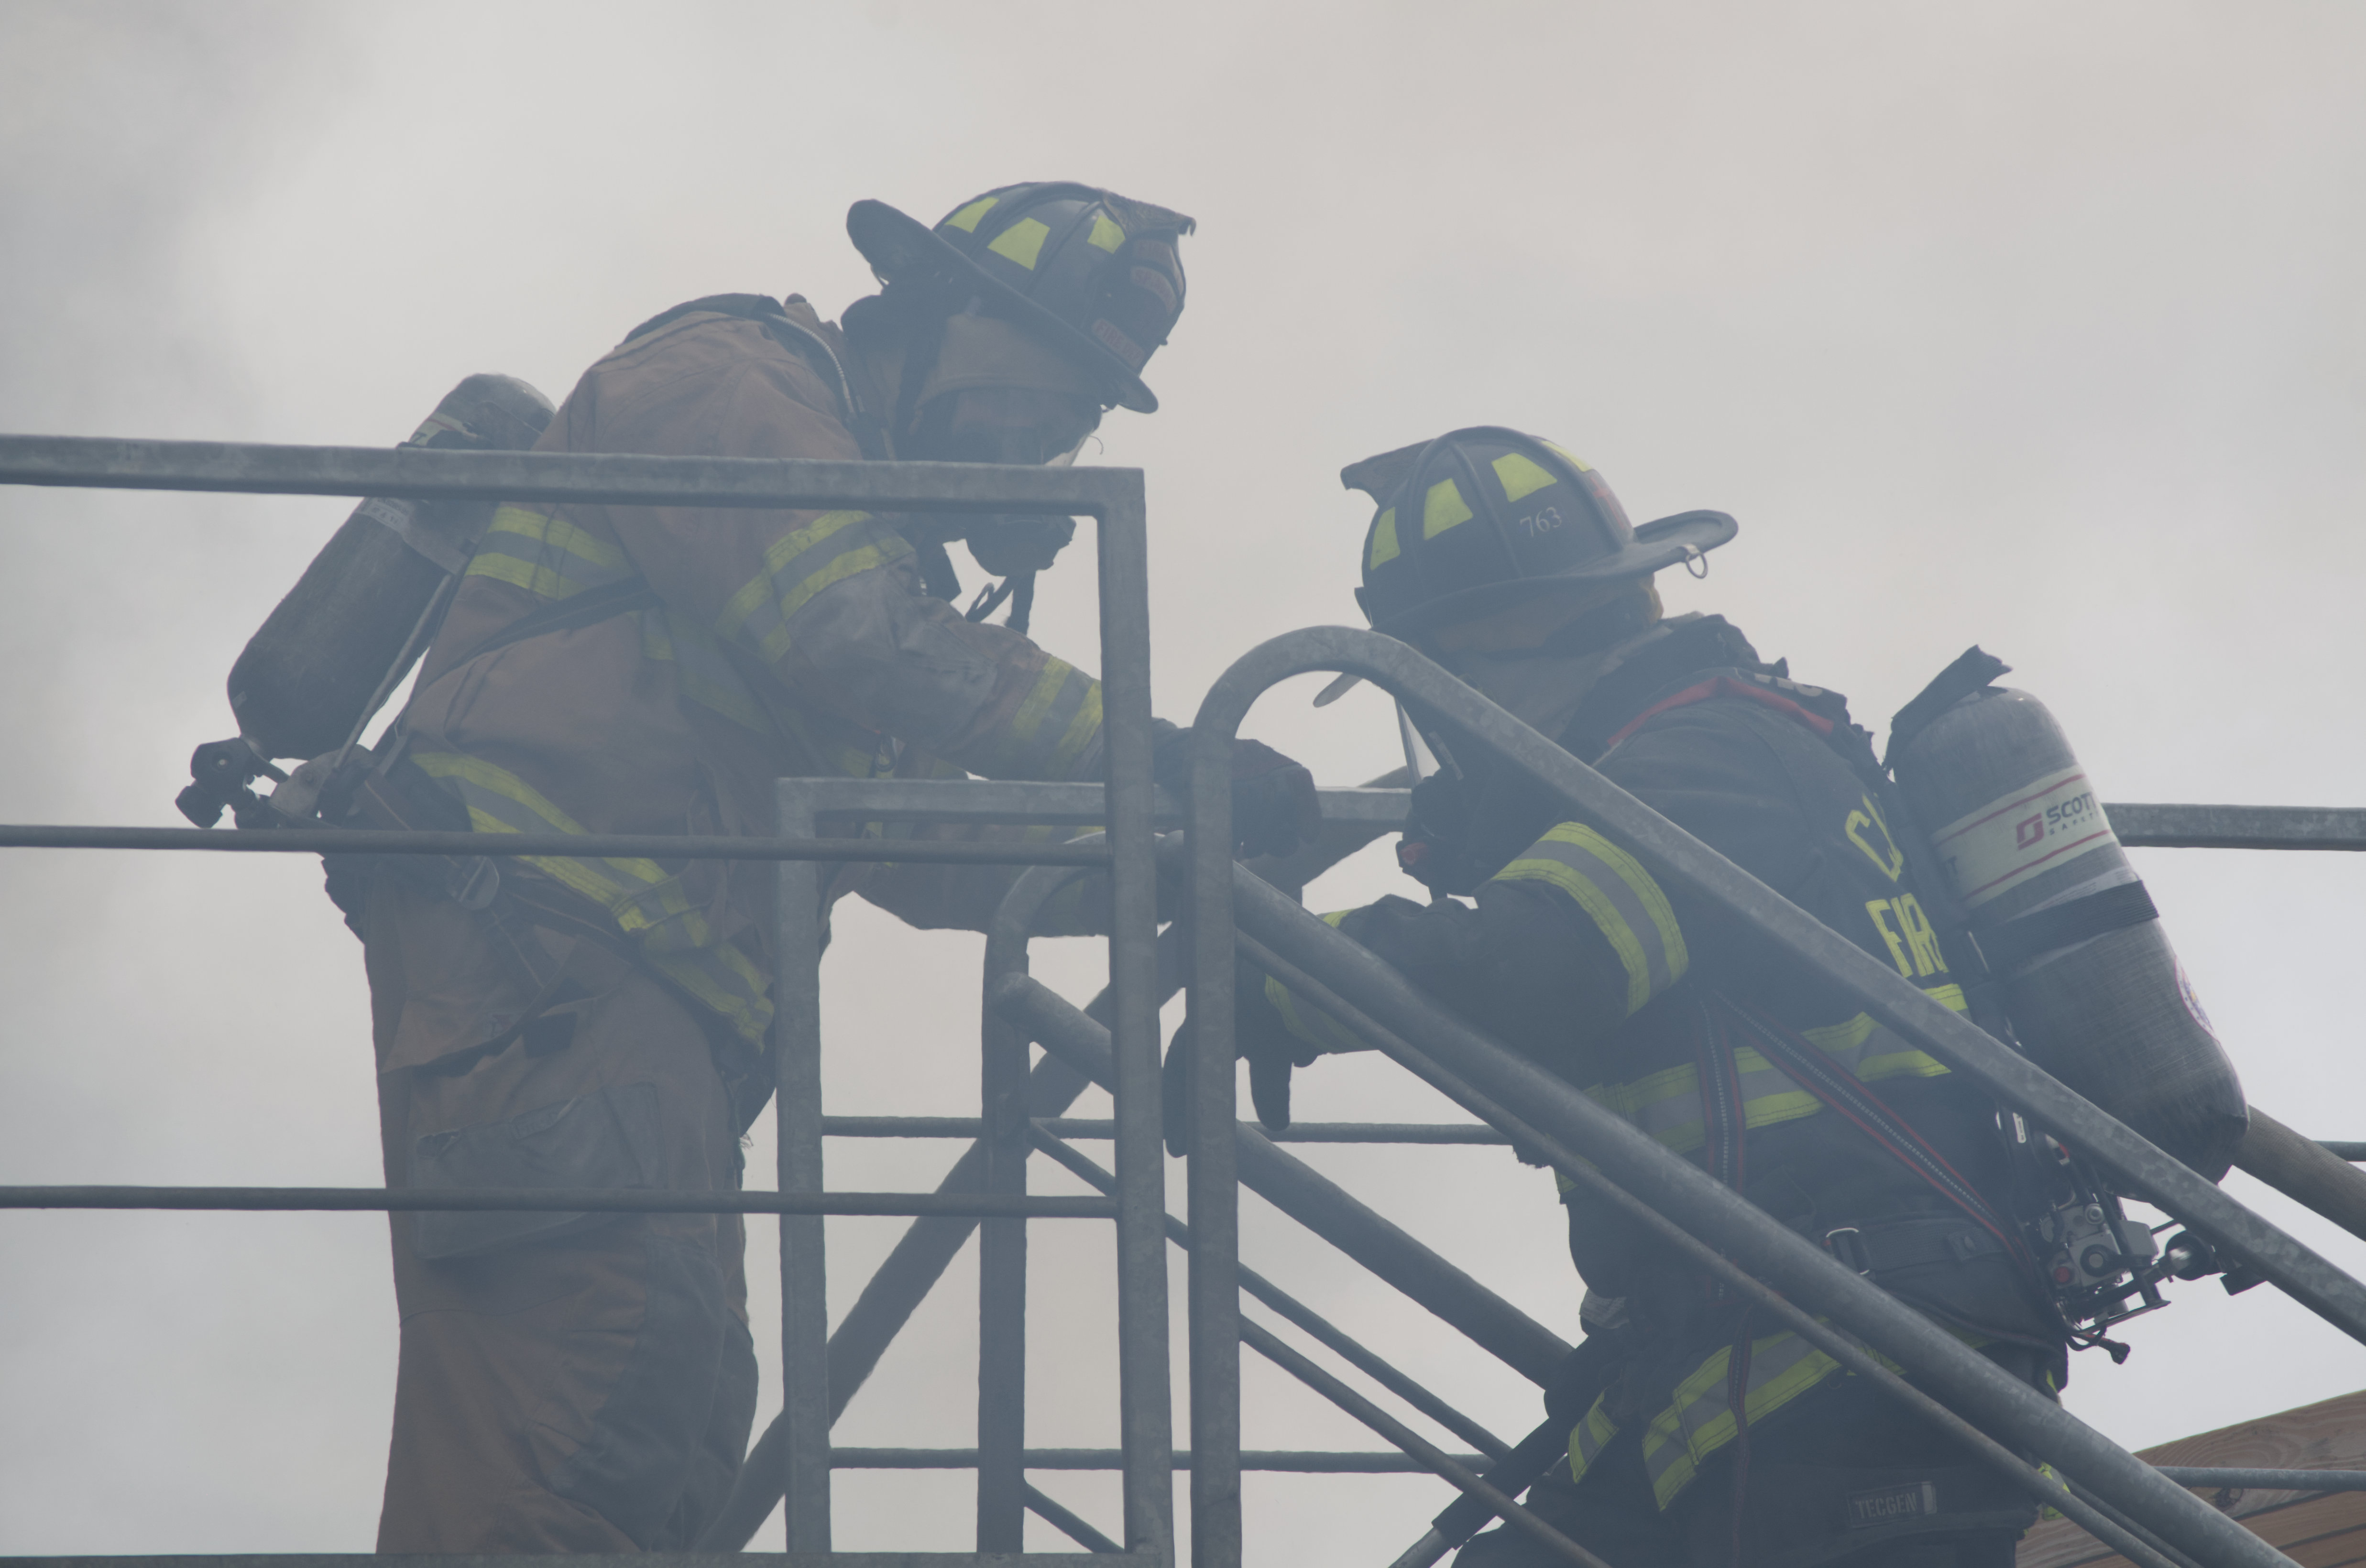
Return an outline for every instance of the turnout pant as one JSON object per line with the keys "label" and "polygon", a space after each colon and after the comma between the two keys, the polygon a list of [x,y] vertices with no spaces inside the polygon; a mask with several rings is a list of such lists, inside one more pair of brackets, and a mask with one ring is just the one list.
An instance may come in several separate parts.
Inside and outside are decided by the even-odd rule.
{"label": "turnout pant", "polygon": [[[738,1215],[422,1213],[390,1216],[401,1343],[379,1551],[619,1551],[687,1547],[724,1496],[744,1454],[756,1395]],[[365,925],[389,1186],[737,1188],[740,1149],[699,1018],[633,963],[602,947],[434,897],[388,875],[372,890]]]}
{"label": "turnout pant", "polygon": [[[1656,1505],[1636,1432],[1623,1429],[1578,1482],[1560,1465],[1529,1491],[1527,1506],[1617,1568],[2011,1568],[2016,1541],[2036,1517],[2035,1503],[1884,1394],[1843,1373],[1813,1389],[1751,1434],[1750,1457],[1743,1470],[1739,1529],[1735,1519],[1734,1444],[1718,1450],[1663,1512]],[[1516,1530],[1500,1525],[1471,1539],[1456,1559],[1456,1568],[1538,1568],[1561,1561]],[[2033,1370],[2039,1358],[2001,1347],[1993,1353],[2018,1371]]]}

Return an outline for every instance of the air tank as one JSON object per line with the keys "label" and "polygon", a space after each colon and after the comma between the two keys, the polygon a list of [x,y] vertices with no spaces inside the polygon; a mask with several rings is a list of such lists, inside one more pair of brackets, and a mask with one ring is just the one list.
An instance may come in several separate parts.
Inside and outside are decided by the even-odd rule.
{"label": "air tank", "polygon": [[[1946,873],[1995,975],[2015,1033],[2033,1059],[2068,1086],[2213,1182],[2224,1177],[2248,1118],[2240,1083],[2101,803],[2101,798],[2054,718],[2039,700],[2020,690],[1988,686],[1951,705],[1907,740],[1894,765],[1898,784]],[[2075,1145],[2073,1129],[2050,1129]]]}
{"label": "air tank", "polygon": [[[229,676],[229,698],[242,736],[262,758],[313,757],[340,748],[423,651],[428,619],[446,584],[463,571],[493,512],[490,501],[419,501],[366,498],[334,533],[248,644]],[[512,376],[471,375],[452,389],[405,444],[448,450],[524,450],[535,444],[553,415],[552,404],[533,386]]]}

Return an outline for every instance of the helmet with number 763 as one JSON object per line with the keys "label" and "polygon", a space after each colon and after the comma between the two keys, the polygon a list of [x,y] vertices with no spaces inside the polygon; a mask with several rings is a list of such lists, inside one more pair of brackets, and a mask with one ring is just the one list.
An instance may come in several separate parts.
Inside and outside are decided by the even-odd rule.
{"label": "helmet with number 763", "polygon": [[1344,485],[1369,493],[1380,507],[1366,536],[1358,600],[1375,629],[1399,636],[1538,598],[1643,577],[1680,562],[1689,563],[1734,538],[1739,524],[1722,511],[1693,510],[1632,527],[1616,496],[1594,470],[1557,445],[1505,427],[1469,427],[1358,462],[1341,472]]}

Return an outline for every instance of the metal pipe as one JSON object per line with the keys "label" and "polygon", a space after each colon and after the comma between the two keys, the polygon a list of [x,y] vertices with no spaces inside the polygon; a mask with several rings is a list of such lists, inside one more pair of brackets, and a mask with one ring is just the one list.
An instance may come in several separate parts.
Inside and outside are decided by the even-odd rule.
{"label": "metal pipe", "polygon": [[542,1212],[661,1214],[685,1213],[809,1215],[1116,1218],[1117,1206],[1108,1200],[941,1193],[682,1191],[601,1188],[437,1189],[66,1185],[0,1187],[0,1209],[148,1210],[265,1212]]}
{"label": "metal pipe", "polygon": [[[1600,1560],[1527,1511],[1475,1471],[1477,1466],[1502,1460],[1509,1450],[1490,1434],[1484,1455],[1460,1459],[1443,1452],[1257,1324],[1239,1318],[1241,1340],[1402,1450],[1412,1460],[1495,1510],[1560,1556],[1593,1568],[1607,1568]],[[1107,1191],[1114,1179],[1076,1151],[1039,1135],[1038,1143],[1082,1179]],[[1336,1336],[1338,1331],[1244,1268],[1238,1273],[1262,1299],[1277,1296]],[[1169,1238],[1189,1249],[1193,1239],[1189,1226],[1168,1215],[1165,1221]],[[1232,1470],[1234,1474],[1244,1466],[1236,1448]],[[1356,1345],[1367,1359],[1378,1361]]]}
{"label": "metal pipe", "polygon": [[1102,846],[783,835],[774,837],[716,835],[515,834],[305,828],[218,829],[0,824],[0,848],[73,848],[359,855],[431,855],[502,858],[552,857],[697,861],[709,860],[1019,866],[1098,866],[1110,863],[1110,852]]}
{"label": "metal pipe", "polygon": [[1566,1081],[1444,1013],[1385,962],[1288,901],[1258,897],[1262,887],[1245,879],[1237,890],[1243,927],[1338,997],[1353,993],[1365,1015],[1497,1105],[1518,1104],[1517,1120],[1549,1144],[1549,1155],[1572,1177],[1588,1160],[1610,1180],[1808,1312],[1831,1317],[1980,1427],[2038,1454],[2125,1513],[2211,1563],[2283,1564],[2281,1554],[2208,1508],[1919,1313],[1904,1305]]}
{"label": "metal pipe", "polygon": [[[981,1552],[1021,1551],[1026,1505],[1023,1462],[1026,1382],[1027,1235],[1021,1219],[993,1219],[980,1225],[978,1290],[976,1549]],[[1027,1190],[1027,1159],[1032,1147],[1025,1101],[1031,1057],[1030,1041],[1001,1015],[981,1006],[981,1190],[1000,1195],[1023,1195]]]}
{"label": "metal pipe", "polygon": [[[928,1216],[910,1226],[867,1282],[829,1340],[832,1419],[841,1415],[895,1338],[961,1249],[974,1226],[963,1218]],[[1404,791],[1382,789],[1394,776],[1385,775],[1367,790],[1321,791],[1327,818],[1322,842],[1280,859],[1256,862],[1268,870],[1278,867],[1301,883],[1362,846],[1403,816]],[[722,1506],[695,1545],[699,1551],[735,1551],[746,1546],[780,1496],[784,1430],[777,1416],[751,1448]],[[1028,1107],[1031,1118],[1057,1117],[1092,1081],[1058,1055],[1045,1055],[1029,1075]],[[1055,871],[1041,868],[1017,879],[994,923],[1013,929],[1023,967],[1024,935],[1037,909],[1065,879]],[[1500,1331],[1500,1342],[1527,1348],[1557,1339],[1465,1276],[1459,1281],[1481,1299],[1472,1320]],[[1182,931],[1170,927],[1156,942],[1160,1004],[1182,986]],[[940,1194],[975,1191],[984,1152],[973,1145],[938,1184]],[[924,802],[923,789],[963,790],[963,800],[992,795],[999,787],[975,781],[899,781],[900,797]],[[1114,997],[1107,988],[1086,1007],[1084,1015],[1105,1031]],[[1086,821],[1107,814],[1097,799],[1073,820]],[[943,816],[945,804],[931,802],[913,812]],[[1348,828],[1328,822],[1336,799]],[[1442,1288],[1452,1286],[1450,1267],[1438,1273]],[[1382,1220],[1369,1228],[1403,1237]],[[1360,1206],[1341,1195],[1349,1216]]]}
{"label": "metal pipe", "polygon": [[959,513],[1026,510],[1106,518],[1129,505],[1140,516],[1142,475],[1137,469],[1091,466],[1059,468],[995,465],[501,452],[0,435],[0,483],[75,487],[447,499],[530,499],[592,504],[751,508],[924,510]]}
{"label": "metal pipe", "polygon": [[[1428,1466],[1404,1453],[1376,1450],[1249,1450],[1241,1452],[1242,1469],[1299,1473],[1432,1473]],[[840,1448],[834,1450],[838,1470],[967,1470],[975,1468],[979,1452],[975,1449]],[[1124,1467],[1123,1450],[1115,1449],[1031,1449],[1024,1451],[1024,1465],[1031,1471],[1100,1472],[1120,1471]],[[1193,1450],[1170,1449],[1171,1470],[1187,1471],[1194,1467]],[[1485,1464],[1484,1455],[1444,1456],[1457,1463]]]}
{"label": "metal pipe", "polygon": [[1022,1496],[1027,1508],[1048,1522],[1091,1552],[1108,1554],[1123,1553],[1123,1548],[1081,1518],[1031,1484],[1022,1483]]}
{"label": "metal pipe", "polygon": [[[1190,1495],[1193,1568],[1241,1568],[1243,1543],[1239,1473],[1223,1460],[1240,1448],[1239,1345],[1244,1329],[1238,1304],[1238,1149],[1235,1057],[1229,1029],[1212,1038],[1200,1033],[1188,1075],[1187,1209],[1193,1238],[1187,1281],[1190,1438],[1195,1453],[1210,1457],[1192,1472]],[[1192,744],[1186,905],[1192,936],[1189,990],[1190,1020],[1233,1017],[1234,969],[1231,888],[1234,846],[1231,809],[1231,736],[1211,745]]]}
{"label": "metal pipe", "polygon": [[[1489,1460],[1500,1460],[1509,1448],[1500,1439],[1255,1271],[1244,1266],[1238,1271],[1243,1289],[1476,1449]],[[1037,1147],[1074,1174],[1105,1193],[1114,1191],[1114,1178],[1076,1148],[1038,1127],[1034,1138]],[[1189,1248],[1189,1229],[1170,1214],[1164,1224],[1170,1242]]]}
{"label": "metal pipe", "polygon": [[2307,1139],[2253,1104],[2248,1109],[2248,1126],[2233,1150],[2234,1165],[2357,1237],[2366,1239],[2366,1172],[2360,1172],[2336,1151]]}
{"label": "metal pipe", "polygon": [[2121,843],[2127,847],[2187,847],[2352,851],[2366,850],[2366,810],[2285,807],[2248,807],[2191,804],[2109,803],[2104,811]]}
{"label": "metal pipe", "polygon": [[[1244,954],[1315,1006],[1449,1098],[1504,1130],[1514,1141],[1535,1151],[1575,1186],[1607,1204],[1839,1363],[1951,1436],[1998,1473],[2146,1568],[2178,1568],[2151,1549],[2140,1531],[2107,1505],[2095,1505],[2055,1476],[2041,1472],[1905,1380],[1843,1333],[1793,1304],[1625,1189],[1606,1179],[1590,1162],[1504,1108],[1245,932],[1238,940]],[[1423,1568],[1455,1545],[1435,1530],[1399,1562],[1419,1558]]]}
{"label": "metal pipe", "polygon": [[[1547,1384],[1572,1350],[1567,1342],[1297,1159],[1272,1146],[1256,1129],[1234,1122],[1242,1183],[1538,1386]],[[1090,1077],[1105,1071],[1106,1032],[1063,998],[1024,975],[1007,975],[989,996],[989,1005],[1009,1011],[1048,1051],[1067,1058],[1077,1071]]]}
{"label": "metal pipe", "polygon": [[2170,1466],[2159,1466],[2159,1473],[2180,1485],[2193,1488],[2236,1488],[2250,1490],[2327,1493],[2366,1491],[2366,1471]]}
{"label": "metal pipe", "polygon": [[[2042,1126],[2070,1137],[2127,1192],[2165,1209],[2204,1235],[2223,1256],[2248,1264],[2353,1338],[2366,1341],[2366,1288],[2325,1260],[1895,973],[1404,644],[1373,633],[1315,627],[1272,639],[1238,660],[1211,689],[1194,722],[1192,745],[1201,766],[1216,767],[1255,697],[1277,681],[1309,671],[1348,669],[1445,715],[1460,734],[1501,756],[1638,858],[1661,880],[1704,901],[1751,930],[1784,960],[1859,999],[1867,1014]],[[1195,874],[1208,870],[1194,853]]]}
{"label": "metal pipe", "polygon": [[[783,1215],[780,1222],[779,1263],[782,1296],[784,1509],[788,1551],[827,1552],[831,1550],[830,1428],[825,1227],[822,1218]],[[778,1188],[785,1193],[823,1188],[820,973],[826,916],[823,881],[811,862],[783,862],[776,871],[773,1047]],[[776,832],[782,836],[811,837],[817,826],[813,803],[795,780],[783,779],[775,787]]]}
{"label": "metal pipe", "polygon": [[1108,843],[1112,856],[1110,958],[1116,1169],[1120,1208],[1116,1240],[1121,1443],[1128,1460],[1124,1481],[1124,1541],[1129,1550],[1174,1556],[1171,1484],[1172,1427],[1158,1034],[1157,877],[1155,857],[1155,793],[1152,767],[1153,721],[1146,518],[1141,472],[1102,470],[1105,501],[1098,533]]}
{"label": "metal pipe", "polygon": [[[1393,1123],[1293,1123],[1288,1130],[1264,1134],[1271,1141],[1281,1144],[1508,1146],[1501,1133],[1482,1125]],[[824,1137],[877,1139],[976,1138],[984,1124],[976,1117],[876,1115],[825,1115]],[[1039,1128],[1061,1138],[1103,1141],[1113,1137],[1114,1121],[1104,1118],[1057,1117],[1036,1122]]]}
{"label": "metal pipe", "polygon": [[1423,1466],[1496,1511],[1500,1517],[1559,1558],[1590,1568],[1610,1568],[1603,1560],[1481,1477],[1475,1466],[1448,1456],[1256,1323],[1241,1320],[1242,1340],[1399,1448]]}

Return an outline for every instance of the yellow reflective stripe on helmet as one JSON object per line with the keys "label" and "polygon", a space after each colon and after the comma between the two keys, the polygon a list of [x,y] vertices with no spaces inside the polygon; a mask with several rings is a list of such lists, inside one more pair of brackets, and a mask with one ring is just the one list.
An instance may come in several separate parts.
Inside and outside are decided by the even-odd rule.
{"label": "yellow reflective stripe on helmet", "polygon": [[1628,980],[1627,1012],[1629,1016],[1683,978],[1689,966],[1688,951],[1672,906],[1660,886],[1635,859],[1586,824],[1572,822],[1559,824],[1490,880],[1493,882],[1539,881],[1566,894],[1590,917],[1618,956]]}
{"label": "yellow reflective stripe on helmet", "polygon": [[1590,465],[1556,443],[1542,440],[1539,443],[1572,464],[1581,473],[1591,471]]}
{"label": "yellow reflective stripe on helmet", "polygon": [[1000,733],[997,766],[1004,777],[1061,778],[1077,763],[1098,733],[1103,714],[1100,683],[1058,658],[1047,656],[1036,680]]}
{"label": "yellow reflective stripe on helmet", "polygon": [[1388,561],[1398,558],[1401,552],[1397,534],[1395,508],[1391,507],[1381,510],[1375,523],[1368,563],[1368,569],[1375,568]]}
{"label": "yellow reflective stripe on helmet", "polygon": [[[1643,1458],[1659,1506],[1664,1510],[1712,1453],[1734,1439],[1738,1425],[1729,1398],[1732,1347],[1721,1347],[1675,1388],[1671,1405],[1647,1424],[1642,1436]],[[1838,1370],[1838,1363],[1793,1332],[1786,1330],[1752,1341],[1742,1408],[1753,1426]]]}
{"label": "yellow reflective stripe on helmet", "polygon": [[498,508],[464,575],[503,581],[547,599],[561,599],[593,588],[631,577],[630,561],[619,548],[553,513],[506,503]]}
{"label": "yellow reflective stripe on helmet", "polygon": [[966,232],[974,232],[984,215],[998,203],[999,197],[988,196],[981,197],[962,208],[944,220],[944,226]]}
{"label": "yellow reflective stripe on helmet", "polygon": [[[764,976],[737,946],[718,939],[702,910],[688,902],[679,875],[667,873],[654,859],[598,857],[521,857],[521,861],[606,909],[623,932],[635,937],[644,956],[753,1042],[761,1044],[772,1013]],[[556,832],[581,835],[589,831],[519,777],[488,761],[458,753],[412,752],[410,760],[454,791],[468,811],[473,830],[485,834]]]}
{"label": "yellow reflective stripe on helmet", "polygon": [[1424,539],[1431,538],[1472,518],[1473,514],[1452,477],[1428,487],[1424,504]]}
{"label": "yellow reflective stripe on helmet", "polygon": [[1126,237],[1123,229],[1103,214],[1096,213],[1087,242],[1114,254],[1122,245]]}
{"label": "yellow reflective stripe on helmet", "polygon": [[1584,1417],[1574,1426],[1570,1435],[1568,1452],[1572,1481],[1582,1481],[1591,1465],[1618,1432],[1618,1427],[1606,1411],[1607,1394],[1598,1396]]}
{"label": "yellow reflective stripe on helmet", "polygon": [[794,643],[796,617],[823,589],[861,573],[879,568],[909,554],[909,546],[889,528],[862,511],[832,511],[773,542],[764,554],[764,570],[736,591],[715,623],[717,635],[754,650],[768,662],[777,661]]}
{"label": "yellow reflective stripe on helmet", "polygon": [[1494,458],[1492,466],[1504,488],[1507,500],[1515,502],[1535,492],[1559,482],[1558,477],[1525,454],[1515,452]]}
{"label": "yellow reflective stripe on helmet", "polygon": [[1004,257],[1031,271],[1034,269],[1050,231],[1048,226],[1040,219],[1030,218],[1013,223],[986,246],[990,252]]}
{"label": "yellow reflective stripe on helmet", "polygon": [[[1368,1049],[1366,1043],[1329,1014],[1312,1007],[1301,1009],[1290,991],[1278,980],[1268,975],[1264,983],[1264,996],[1275,1007],[1290,1035],[1324,1052],[1354,1052]],[[1324,914],[1321,919],[1335,929],[1352,910],[1341,910]]]}

